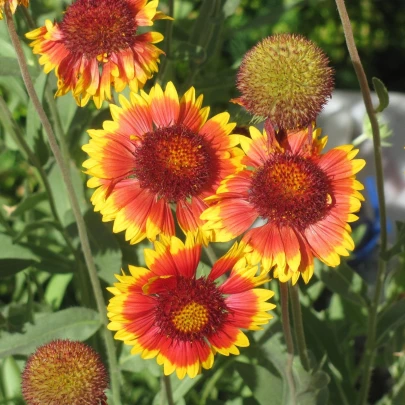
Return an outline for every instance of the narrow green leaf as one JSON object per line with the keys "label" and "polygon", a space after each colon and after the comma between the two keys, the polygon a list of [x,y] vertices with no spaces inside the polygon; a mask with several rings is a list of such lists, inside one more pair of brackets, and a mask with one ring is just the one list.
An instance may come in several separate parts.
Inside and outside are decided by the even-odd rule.
{"label": "narrow green leaf", "polygon": [[85,221],[87,226],[92,252],[97,268],[99,272],[99,276],[109,284],[116,282],[114,274],[119,274],[122,264],[122,253],[118,243],[112,231],[108,228],[109,226],[102,222],[99,214],[89,210],[85,215]]}
{"label": "narrow green leaf", "polygon": [[379,99],[379,106],[374,110],[377,112],[381,112],[387,108],[389,104],[389,96],[387,88],[381,80],[373,76],[372,80],[374,89],[376,92]]}
{"label": "narrow green leaf", "polygon": [[[15,58],[9,57],[5,57],[1,56],[0,59],[0,76],[15,76],[20,77],[21,75],[17,59]],[[38,76],[39,72],[39,70],[33,67],[28,66],[28,69],[31,77],[34,79]]]}
{"label": "narrow green leaf", "polygon": [[395,302],[386,309],[381,313],[379,315],[377,319],[376,340],[378,345],[383,343],[387,337],[388,334],[392,333],[399,327],[405,325],[405,300],[401,300],[396,302]]}
{"label": "narrow green leaf", "polygon": [[383,254],[381,254],[382,259],[383,259],[387,261],[391,259],[394,256],[404,251],[405,247],[405,223],[400,221],[396,221],[397,234],[397,238],[395,244],[387,251]]}
{"label": "narrow green leaf", "polygon": [[33,209],[38,204],[43,201],[47,199],[47,195],[46,192],[37,192],[39,193],[32,194],[25,198],[21,203],[17,205],[16,209],[12,212],[11,217],[15,218],[21,215],[27,211]]}
{"label": "narrow green leaf", "polygon": [[[28,143],[31,148],[35,150],[35,146],[37,142],[36,139],[42,136],[42,126],[37,113],[33,104],[29,98],[28,104],[26,122],[26,138]],[[41,72],[35,81],[34,86],[38,96],[41,101],[43,100],[43,96],[47,80],[47,75],[43,72]]]}
{"label": "narrow green leaf", "polygon": [[367,291],[367,286],[363,279],[346,263],[342,262],[336,269],[327,267],[322,265],[315,265],[315,274],[329,289],[339,295],[343,298],[361,306],[368,306]]}
{"label": "narrow green leaf", "polygon": [[37,257],[32,253],[30,249],[18,244],[14,244],[11,237],[8,235],[0,233],[0,277],[8,277],[13,275],[25,269],[29,266],[39,261]]}
{"label": "narrow green leaf", "polygon": [[45,219],[43,220],[37,221],[29,223],[28,223],[18,235],[14,237],[13,242],[16,243],[20,242],[24,237],[30,233],[35,231],[41,228],[51,227],[59,229],[59,225],[55,222],[51,220],[47,220]]}
{"label": "narrow green leaf", "polygon": [[50,314],[43,314],[35,320],[35,325],[29,324],[25,324],[25,332],[22,334],[12,333],[3,333],[0,342],[0,358],[18,354],[27,355],[35,351],[36,348],[55,339],[69,339],[82,341],[87,339],[95,333],[101,325],[101,321],[98,313],[90,309],[86,308],[74,307]]}
{"label": "narrow green leaf", "polygon": [[269,398],[271,398],[271,405],[283,405],[282,399],[283,397],[283,382],[279,375],[273,374],[265,368],[259,365],[254,365],[237,361],[235,364],[236,371],[240,374],[245,384],[249,387],[258,403],[262,405],[269,405]]}

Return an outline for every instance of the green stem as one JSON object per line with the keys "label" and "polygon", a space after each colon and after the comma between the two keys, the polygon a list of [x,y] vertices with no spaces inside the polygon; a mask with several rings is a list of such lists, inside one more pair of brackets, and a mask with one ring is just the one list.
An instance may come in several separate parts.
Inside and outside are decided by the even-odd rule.
{"label": "green stem", "polygon": [[5,5],[6,25],[13,45],[15,49],[23,80],[27,90],[47,135],[51,149],[60,168],[62,175],[68,194],[72,210],[76,220],[80,241],[97,305],[98,311],[104,326],[103,333],[110,369],[110,380],[113,399],[115,405],[121,405],[120,394],[119,370],[116,357],[114,341],[111,332],[107,330],[108,320],[101,286],[91,251],[85,223],[81,213],[79,203],[75,193],[69,170],[64,161],[51,125],[42,106],[34,88],[33,83],[28,71],[28,68],[14,23],[11,11],[8,3],[6,1]]}
{"label": "green stem", "polygon": [[293,369],[294,351],[294,347],[291,329],[288,300],[288,284],[280,282],[279,284],[280,288],[281,314],[282,312],[282,325],[287,347],[287,361],[285,367],[287,382],[289,389],[289,394],[291,399],[290,404],[295,405],[296,403],[296,391],[292,367]]}
{"label": "green stem", "polygon": [[311,367],[310,366],[310,362],[308,354],[306,342],[302,316],[301,305],[299,295],[299,290],[298,283],[290,288],[291,295],[292,309],[294,327],[298,348],[301,363],[305,370],[309,371]]}
{"label": "green stem", "polygon": [[211,244],[207,245],[209,246],[204,246],[204,249],[206,253],[211,265],[213,266],[216,261],[217,261],[217,257],[213,249]]}
{"label": "green stem", "polygon": [[[345,5],[344,0],[336,0],[336,3],[342,24],[347,46],[360,86],[365,106],[371,125],[373,137],[374,149],[374,157],[376,170],[377,188],[379,205],[381,234],[380,239],[380,253],[383,254],[387,248],[386,210],[384,190],[384,180],[382,160],[382,151],[379,127],[375,111],[372,102],[370,91],[365,73],[356,47],[349,17]],[[371,375],[375,354],[377,316],[379,304],[386,272],[386,264],[380,257],[378,265],[378,270],[374,295],[370,308],[368,322],[367,341],[364,356],[364,362],[363,375],[359,397],[359,404],[363,405],[367,403]]]}
{"label": "green stem", "polygon": [[[164,46],[165,57],[163,60],[157,75],[157,82],[161,83],[164,82],[165,76],[168,60],[171,56],[171,48],[173,28],[173,19],[166,22]],[[168,4],[169,10],[168,15],[173,18],[174,12],[174,0],[168,0]]]}
{"label": "green stem", "polygon": [[70,238],[62,224],[60,217],[57,210],[52,190],[45,171],[44,170],[37,157],[31,149],[25,139],[19,127],[13,118],[3,97],[0,94],[0,114],[3,120],[3,124],[8,126],[15,136],[16,140],[22,151],[35,168],[49,198],[48,199],[52,215],[59,226],[58,228],[62,234],[65,240],[67,245],[74,255],[76,251]]}
{"label": "green stem", "polygon": [[163,383],[165,390],[166,394],[167,402],[168,405],[174,405],[174,402],[172,389],[170,377],[171,376],[163,375]]}

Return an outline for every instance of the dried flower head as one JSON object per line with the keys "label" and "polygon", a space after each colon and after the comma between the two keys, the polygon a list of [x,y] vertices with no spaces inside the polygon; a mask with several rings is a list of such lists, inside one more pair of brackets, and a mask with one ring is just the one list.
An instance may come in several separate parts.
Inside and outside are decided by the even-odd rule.
{"label": "dried flower head", "polygon": [[306,126],[315,120],[330,96],[334,86],[333,69],[327,65],[329,60],[322,50],[311,41],[299,35],[287,34],[279,34],[265,38],[246,54],[240,67],[237,77],[237,87],[242,94],[237,102],[244,106],[250,113],[270,120],[272,124],[280,129],[289,130]]}
{"label": "dried flower head", "polygon": [[38,348],[29,358],[22,375],[22,388],[23,396],[28,405],[107,405],[105,391],[108,385],[108,378],[106,370],[99,356],[92,348],[85,344],[77,341],[63,340],[55,340]]}

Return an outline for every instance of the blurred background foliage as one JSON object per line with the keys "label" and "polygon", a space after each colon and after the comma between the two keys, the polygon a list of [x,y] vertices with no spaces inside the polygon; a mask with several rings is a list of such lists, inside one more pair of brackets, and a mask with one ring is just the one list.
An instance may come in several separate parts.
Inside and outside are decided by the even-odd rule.
{"label": "blurred background foliage", "polygon": [[[4,23],[0,22],[0,92],[17,124],[17,128],[1,114],[0,143],[0,269],[11,269],[0,281],[0,333],[18,333],[39,316],[79,305],[94,308],[92,296],[80,296],[78,285],[88,283],[76,228],[60,173],[51,155],[42,128],[25,91]],[[146,91],[158,80],[161,84],[173,79],[180,93],[192,85],[204,96],[204,105],[211,105],[211,115],[226,109],[240,126],[247,125],[252,118],[228,101],[239,95],[235,87],[235,74],[244,54],[261,39],[274,33],[288,32],[303,34],[317,43],[329,56],[336,73],[336,88],[358,90],[358,84],[349,57],[334,0],[216,0],[206,1],[176,0],[171,44],[168,49],[168,21],[157,21],[152,29],[164,33],[166,38],[159,46],[167,52],[167,58],[161,57],[161,71],[146,85]],[[357,363],[363,349],[369,301],[366,283],[346,264],[332,271],[318,265],[316,276],[304,290],[303,305],[306,331],[316,370],[312,376],[298,367],[296,371],[304,394],[309,391],[307,403],[304,396],[300,404],[351,404],[361,372]],[[53,96],[56,86],[54,74],[44,75],[23,36],[29,30],[25,10],[18,8],[16,21],[37,90],[54,125],[64,133],[75,186],[87,224],[95,260],[104,288],[115,280],[112,275],[128,264],[144,265],[142,250],[149,242],[141,243],[136,249],[125,242],[123,234],[112,234],[111,224],[102,223],[98,213],[94,213],[89,201],[91,191],[85,187],[86,177],[81,170],[85,155],[80,146],[88,141],[87,128],[101,128],[103,121],[111,118],[107,107],[97,111],[92,103],[78,109],[70,93],[56,100],[59,123],[46,100]],[[263,334],[249,334],[253,345],[236,359],[218,359],[218,367],[193,380],[178,381],[173,377],[175,399],[186,396],[187,404],[196,404],[269,405],[269,390],[273,392],[271,405],[282,405],[281,381],[285,377],[277,365],[285,362],[286,353],[280,335],[281,327],[277,317]],[[360,0],[347,3],[359,51],[368,77],[378,76],[391,91],[405,91],[403,68],[405,64],[405,0]],[[405,310],[403,296],[405,289],[403,271],[393,271],[386,288],[387,304],[379,320],[379,349],[372,387],[372,402],[382,405],[403,405],[405,396],[405,357],[403,353]],[[128,348],[119,345],[120,367],[124,374],[125,403],[160,404],[160,368],[153,362],[130,356]],[[6,380],[0,379],[0,392],[15,402],[1,402],[19,405],[19,377],[26,353],[17,351],[17,356],[0,360],[0,376],[8,376]],[[41,178],[16,139],[14,131],[21,131],[43,167],[54,194],[57,211],[63,227],[53,221]],[[59,20],[70,2],[55,0],[31,0],[30,9],[36,25],[42,25],[46,19]],[[395,267],[404,269],[404,238],[395,251],[400,254]],[[77,337],[86,340],[96,331],[88,326]],[[73,314],[66,313],[58,315],[69,326],[74,320]],[[89,342],[103,354],[103,347],[93,335]],[[94,314],[83,313],[83,322],[93,323]],[[168,1],[161,0],[159,9],[168,14]],[[73,249],[65,243],[63,231],[73,243]],[[8,351],[0,345],[0,356]]]}

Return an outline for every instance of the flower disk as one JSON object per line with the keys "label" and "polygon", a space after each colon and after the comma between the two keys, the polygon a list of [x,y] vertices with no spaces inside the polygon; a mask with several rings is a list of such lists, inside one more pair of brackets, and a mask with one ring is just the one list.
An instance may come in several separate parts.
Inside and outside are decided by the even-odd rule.
{"label": "flower disk", "polygon": [[331,207],[330,200],[331,183],[326,174],[313,162],[309,159],[298,155],[276,153],[259,168],[252,176],[249,201],[256,209],[260,216],[280,226],[293,226],[302,231],[310,225],[322,220],[327,214]]}
{"label": "flower disk", "polygon": [[199,217],[208,205],[205,200],[214,194],[222,179],[240,168],[241,150],[235,147],[238,142],[238,136],[230,134],[236,125],[229,122],[229,113],[222,113],[208,119],[209,107],[202,107],[202,94],[196,99],[194,88],[190,88],[180,100],[173,83],[169,81],[164,92],[159,85],[154,86],[148,95],[142,91],[138,94],[132,93],[129,101],[120,95],[121,108],[112,104],[111,109],[113,120],[104,122],[104,130],[90,130],[91,141],[82,148],[91,157],[82,164],[93,178],[89,180],[88,186],[96,189],[91,199],[96,211],[100,211],[104,221],[114,221],[113,232],[127,231],[125,237],[133,245],[146,237],[153,242],[160,233],[167,236],[175,235],[173,208],[180,227],[185,232],[197,232],[202,241],[207,244],[213,233],[201,230],[204,223]]}
{"label": "flower disk", "polygon": [[62,22],[54,24],[47,19],[45,25],[25,35],[32,41],[33,53],[42,55],[39,60],[47,74],[54,69],[58,80],[58,88],[56,96],[62,96],[71,90],[78,105],[84,106],[92,97],[97,108],[101,107],[103,101],[112,99],[111,84],[119,93],[127,86],[136,93],[158,70],[159,57],[163,52],[152,44],[162,41],[163,37],[160,33],[154,32],[138,33],[138,28],[145,26],[152,26],[155,19],[170,18],[155,10],[159,1],[135,0],[77,0],[66,10]]}
{"label": "flower disk", "polygon": [[98,1],[100,0],[77,0],[74,6],[68,7],[62,22],[60,24],[60,28],[65,38],[65,46],[72,54],[76,53],[84,55],[88,59],[96,57],[107,57],[111,54],[130,47],[134,45],[136,41],[137,24],[133,22],[137,19],[129,3],[124,1],[110,0]]}
{"label": "flower disk", "polygon": [[214,172],[218,169],[212,166],[216,164],[215,152],[209,143],[200,135],[190,130],[183,125],[175,125],[167,128],[159,128],[152,132],[145,134],[139,147],[136,147],[134,154],[134,174],[139,179],[141,187],[148,189],[169,201],[174,202],[197,195],[204,187]]}
{"label": "flower disk", "polygon": [[92,348],[81,342],[66,340],[55,340],[38,348],[35,353],[30,356],[22,375],[22,392],[27,405],[107,405],[107,400],[105,392],[108,386],[108,378],[106,370],[99,356]]}
{"label": "flower disk", "polygon": [[333,70],[328,65],[328,59],[321,49],[311,41],[299,35],[285,34],[279,34],[264,39],[248,52],[244,57],[237,76],[237,87],[241,93],[238,102],[254,115],[269,119],[271,123],[280,129],[287,130],[304,127],[314,121],[331,95],[334,83],[333,76]]}
{"label": "flower disk", "polygon": [[[109,329],[117,332],[114,337],[132,346],[131,354],[140,354],[144,358],[157,358],[157,363],[164,366],[164,372],[167,376],[175,371],[179,378],[183,378],[187,375],[192,378],[201,372],[202,368],[208,369],[213,366],[214,354],[218,352],[224,355],[239,354],[239,347],[249,346],[248,338],[240,329],[258,330],[273,317],[266,312],[275,307],[266,301],[273,296],[273,292],[266,289],[255,288],[268,280],[267,271],[256,276],[257,268],[247,264],[243,256],[244,245],[235,244],[226,255],[219,259],[206,277],[196,278],[196,272],[201,253],[201,244],[195,242],[194,236],[188,233],[185,244],[175,237],[169,238],[162,237],[160,242],[155,242],[155,250],[145,250],[145,258],[149,269],[129,266],[130,275],[116,275],[119,282],[109,289],[114,295],[108,306]],[[219,286],[217,279],[230,271],[228,279]]]}
{"label": "flower disk", "polygon": [[16,9],[18,5],[22,5],[26,7],[28,7],[29,3],[29,0],[0,0],[0,20],[3,19],[3,9],[5,6],[7,2],[9,6],[12,14],[14,14]]}
{"label": "flower disk", "polygon": [[348,256],[350,250],[354,250],[354,243],[350,235],[351,229],[348,223],[358,219],[353,213],[357,212],[360,208],[363,197],[358,190],[362,190],[364,186],[355,179],[355,175],[365,164],[363,159],[354,159],[358,151],[351,145],[341,146],[320,154],[326,143],[326,137],[320,138],[320,130],[307,129],[287,132],[279,141],[276,136],[268,135],[264,129],[263,135],[256,128],[250,127],[251,138],[240,136],[240,143],[245,155],[241,161],[246,167],[237,173],[229,176],[222,182],[214,197],[210,198],[211,206],[200,217],[208,222],[203,227],[214,232],[213,241],[224,242],[243,234],[242,243],[246,244],[246,258],[253,264],[260,263],[265,271],[274,268],[274,276],[283,282],[290,280],[295,284],[301,275],[307,284],[314,272],[314,256],[333,268],[340,263],[340,256]]}

